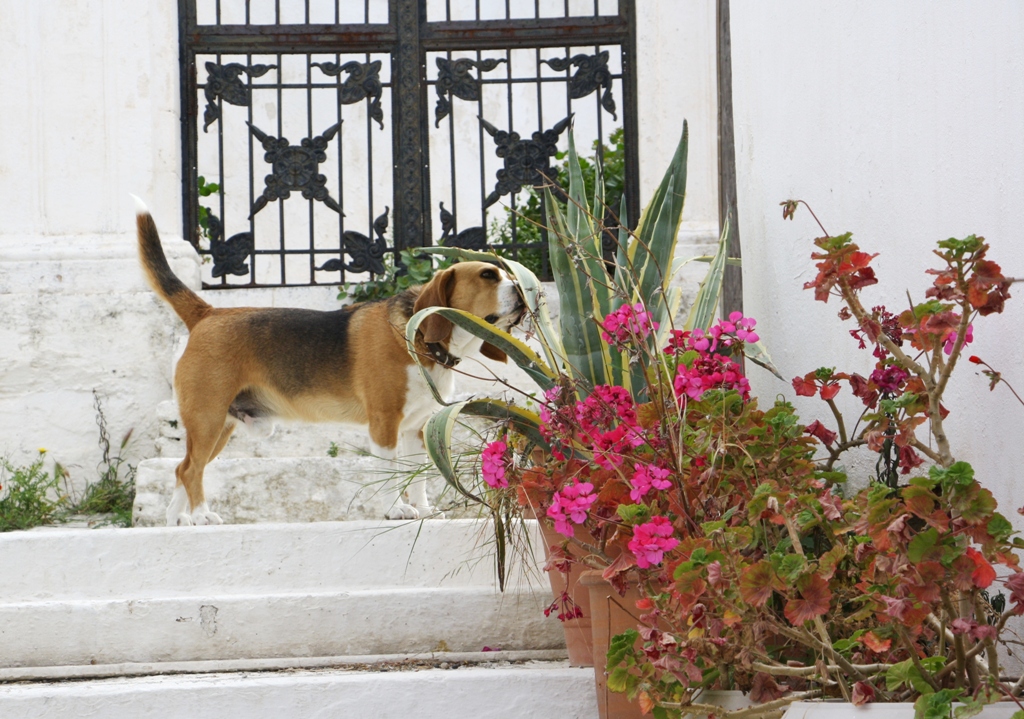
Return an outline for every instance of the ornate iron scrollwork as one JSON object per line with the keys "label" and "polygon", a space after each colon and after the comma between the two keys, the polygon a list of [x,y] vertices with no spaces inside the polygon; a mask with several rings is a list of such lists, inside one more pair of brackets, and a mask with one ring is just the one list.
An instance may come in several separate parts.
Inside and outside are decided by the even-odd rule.
{"label": "ornate iron scrollwork", "polygon": [[231,104],[238,106],[249,106],[251,101],[250,90],[241,82],[240,77],[243,72],[252,77],[260,77],[270,70],[278,67],[274,65],[258,65],[245,66],[238,63],[232,63],[222,66],[209,61],[205,65],[208,75],[204,91],[207,103],[204,113],[204,132],[208,131],[209,126],[220,119],[221,115],[217,101],[218,97]]}
{"label": "ornate iron scrollwork", "polygon": [[569,81],[569,91],[571,99],[579,99],[587,96],[601,88],[605,88],[600,100],[602,107],[611,114],[617,121],[616,104],[612,96],[612,83],[611,74],[607,66],[609,55],[609,51],[603,51],[595,55],[578,54],[571,57],[540,60],[556,71],[564,71],[573,66],[578,68]]}
{"label": "ornate iron scrollwork", "polygon": [[443,232],[438,244],[448,247],[456,247],[471,250],[485,250],[487,246],[487,238],[485,228],[480,226],[474,227],[455,233],[455,219],[452,213],[446,210],[441,201],[440,206],[440,219]]}
{"label": "ornate iron scrollwork", "polygon": [[341,86],[340,97],[341,104],[354,104],[364,99],[370,100],[369,111],[371,118],[377,121],[382,130],[384,126],[383,119],[383,111],[381,106],[382,84],[378,76],[383,62],[379,60],[366,63],[351,61],[340,65],[329,62],[313,62],[310,66],[316,66],[326,75],[336,77],[343,72],[348,73],[348,77]]}
{"label": "ornate iron scrollwork", "polygon": [[326,160],[325,149],[340,129],[340,121],[315,138],[304,138],[298,146],[292,146],[286,138],[278,138],[269,136],[254,125],[247,123],[253,135],[260,140],[265,151],[264,160],[272,165],[272,174],[265,176],[265,189],[253,204],[250,219],[271,201],[288,199],[292,190],[300,191],[305,199],[317,200],[344,216],[340,206],[330,195],[326,187],[326,177],[318,172],[319,164]]}
{"label": "ornate iron scrollwork", "polygon": [[229,274],[243,276],[249,274],[249,267],[245,261],[253,253],[254,243],[251,233],[247,232],[237,233],[226,241],[222,241],[223,233],[223,227],[219,218],[211,212],[207,212],[208,231],[210,242],[210,254],[213,259],[213,265],[211,273],[213,277],[221,277]]}
{"label": "ornate iron scrollwork", "polygon": [[388,216],[390,208],[386,206],[384,213],[376,218],[373,223],[373,230],[377,237],[372,240],[364,234],[353,231],[344,231],[343,236],[343,254],[347,253],[353,260],[347,264],[341,259],[331,259],[315,269],[323,271],[338,271],[342,269],[354,273],[370,272],[379,275],[387,273],[383,260],[384,256],[387,251],[386,241],[384,236],[388,227]]}
{"label": "ornate iron scrollwork", "polygon": [[451,112],[451,97],[454,96],[467,101],[477,101],[480,97],[480,81],[469,72],[474,67],[480,73],[487,72],[496,68],[498,64],[506,62],[505,58],[491,58],[478,61],[466,58],[450,61],[439,56],[436,60],[439,72],[435,87],[438,97],[435,109],[435,127],[439,127],[441,120]]}
{"label": "ornate iron scrollwork", "polygon": [[496,172],[497,180],[495,189],[485,198],[484,208],[491,206],[503,195],[516,193],[524,186],[540,186],[546,182],[545,176],[550,174],[550,158],[556,154],[558,137],[570,125],[572,114],[558,123],[550,130],[534,132],[530,140],[522,140],[517,132],[500,131],[481,117],[480,121],[487,132],[493,137],[497,147],[496,152],[497,156],[504,159],[504,167]]}

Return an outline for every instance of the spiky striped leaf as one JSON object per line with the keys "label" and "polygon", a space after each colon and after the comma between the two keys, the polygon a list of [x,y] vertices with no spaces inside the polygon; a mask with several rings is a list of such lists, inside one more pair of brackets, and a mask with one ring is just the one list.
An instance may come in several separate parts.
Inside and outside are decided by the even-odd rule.
{"label": "spiky striped leaf", "polygon": [[572,376],[582,382],[584,393],[595,384],[609,384],[606,374],[606,345],[600,337],[600,331],[594,319],[594,302],[588,285],[592,280],[575,264],[577,248],[573,247],[565,218],[549,190],[545,188],[545,200],[549,216],[554,222],[554,227],[549,230],[549,256],[556,287],[560,301],[560,314],[559,321],[565,361]]}
{"label": "spiky striped leaf", "polygon": [[727,245],[729,226],[729,219],[725,220],[716,253],[710,264],[707,274],[701,284],[685,325],[685,330],[702,329],[708,329],[714,321],[718,313],[718,306],[721,293],[728,250]]}
{"label": "spiky striped leaf", "polygon": [[451,451],[453,431],[461,416],[475,416],[507,422],[510,428],[544,449],[550,449],[540,432],[540,419],[535,413],[499,400],[481,399],[456,403],[443,408],[429,419],[424,427],[424,441],[428,454],[450,487],[470,501],[488,507],[494,521],[495,551],[495,566],[500,591],[504,589],[506,569],[506,542],[511,518],[500,511],[499,507],[492,506],[463,483]]}
{"label": "spiky striped leaf", "polygon": [[510,428],[543,449],[550,448],[540,431],[540,419],[538,415],[523,408],[498,399],[475,399],[447,405],[431,417],[424,426],[424,441],[428,454],[435,464],[448,484],[468,499],[477,503],[486,504],[484,500],[462,483],[452,455],[452,434],[462,416],[478,417],[507,422]]}
{"label": "spiky striped leaf", "polygon": [[635,233],[636,237],[630,246],[629,258],[634,270],[637,285],[636,294],[650,311],[655,310],[658,303],[665,301],[664,292],[670,279],[669,272],[682,218],[687,174],[686,166],[688,143],[688,125],[684,120],[683,133],[672,160],[657,190],[642,214]]}

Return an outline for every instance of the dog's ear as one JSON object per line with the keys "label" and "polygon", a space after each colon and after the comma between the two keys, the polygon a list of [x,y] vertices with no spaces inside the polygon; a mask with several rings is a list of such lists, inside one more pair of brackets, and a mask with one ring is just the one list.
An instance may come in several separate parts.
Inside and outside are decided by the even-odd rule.
{"label": "dog's ear", "polygon": [[507,364],[507,355],[501,350],[492,344],[485,342],[481,347],[480,352],[482,355],[490,359]]}
{"label": "dog's ear", "polygon": [[[434,276],[422,289],[414,305],[414,313],[429,307],[449,307],[455,284],[456,274],[453,266]],[[453,326],[450,321],[439,315],[435,314],[428,317],[420,324],[419,328],[425,343],[436,343],[449,341],[452,333]]]}

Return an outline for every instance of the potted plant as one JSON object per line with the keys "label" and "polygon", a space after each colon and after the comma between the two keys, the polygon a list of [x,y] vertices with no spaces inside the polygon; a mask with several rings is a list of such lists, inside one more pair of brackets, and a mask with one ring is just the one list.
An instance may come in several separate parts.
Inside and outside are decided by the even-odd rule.
{"label": "potted plant", "polygon": [[[940,265],[924,301],[895,313],[877,304],[867,311],[860,293],[876,282],[871,260],[846,234],[816,239],[818,276],[808,284],[819,301],[838,298],[853,335],[876,363],[867,377],[824,367],[792,381],[797,394],[821,396],[833,419],[803,423],[783,399],[763,408],[751,395],[742,367],[743,357],[769,365],[752,319],[738,314],[711,325],[725,252],[719,250],[686,327],[674,329],[667,281],[678,218],[671,210],[678,186],[670,170],[634,236],[621,231],[619,259],[612,275],[600,260],[599,227],[571,179],[566,217],[554,210],[554,270],[562,301],[562,343],[546,324],[535,284],[511,263],[538,318],[544,361],[527,346],[446,309],[453,321],[498,345],[536,378],[544,393],[531,405],[478,401],[445,407],[426,427],[428,451],[451,484],[492,511],[499,540],[528,506],[565,538],[555,565],[595,567],[618,593],[634,587],[640,599],[620,604],[633,626],[611,638],[605,667],[608,690],[625,694],[640,713],[656,715],[776,716],[794,700],[835,697],[857,705],[878,701],[914,701],[918,717],[948,716],[955,701],[965,704],[961,716],[1021,690],[1003,681],[998,651],[1008,619],[1024,612],[1024,581],[1014,549],[1024,545],[966,462],[957,458],[944,428],[943,391],[973,336],[975,320],[1002,310],[1010,286],[979,237],[939,242]],[[484,449],[483,482],[468,481],[449,450],[452,426],[466,412],[498,419],[497,435]],[[862,445],[880,454],[878,474],[860,491],[849,491],[839,461],[845,451]],[[733,712],[705,699],[707,690],[741,688],[757,706]],[[833,399],[846,385],[865,407],[855,425],[845,421]],[[671,235],[668,249],[651,243],[654,226]]]}

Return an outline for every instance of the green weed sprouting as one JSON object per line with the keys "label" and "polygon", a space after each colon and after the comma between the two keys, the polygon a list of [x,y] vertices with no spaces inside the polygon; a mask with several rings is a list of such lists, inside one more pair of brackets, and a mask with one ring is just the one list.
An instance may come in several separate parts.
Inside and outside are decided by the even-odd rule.
{"label": "green weed sprouting", "polygon": [[43,469],[46,451],[41,449],[33,462],[26,466],[14,466],[7,457],[0,459],[0,532],[27,529],[44,524],[52,523],[62,516],[68,505],[68,497],[61,487],[61,480],[66,478],[67,472],[59,463],[55,463],[52,474]]}

